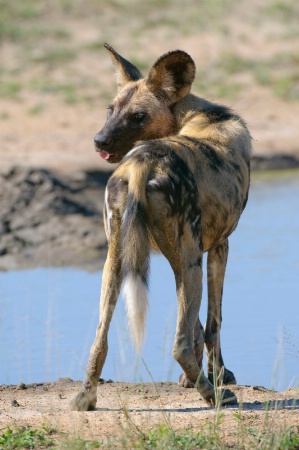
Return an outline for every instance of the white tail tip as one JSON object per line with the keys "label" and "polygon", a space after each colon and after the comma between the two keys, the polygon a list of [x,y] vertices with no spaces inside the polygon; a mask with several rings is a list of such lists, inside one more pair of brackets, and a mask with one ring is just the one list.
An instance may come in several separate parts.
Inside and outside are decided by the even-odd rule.
{"label": "white tail tip", "polygon": [[123,287],[123,292],[125,299],[128,319],[131,333],[131,337],[136,349],[137,353],[139,353],[144,339],[145,332],[145,328],[146,316],[148,307],[147,288],[145,284],[139,275],[130,274],[125,277]]}

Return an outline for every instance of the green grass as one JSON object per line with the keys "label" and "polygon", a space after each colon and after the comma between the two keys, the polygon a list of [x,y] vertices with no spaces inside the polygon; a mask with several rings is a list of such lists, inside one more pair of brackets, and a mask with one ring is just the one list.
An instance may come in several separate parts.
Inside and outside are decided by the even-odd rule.
{"label": "green grass", "polygon": [[67,48],[63,48],[53,48],[49,50],[46,50],[40,55],[32,57],[32,62],[46,65],[49,68],[53,68],[69,62],[75,59],[77,55],[75,51],[71,49]]}
{"label": "green grass", "polygon": [[45,428],[37,429],[25,428],[21,428],[14,430],[9,427],[0,433],[0,450],[5,449],[9,450],[14,449],[22,449],[27,448],[31,449],[36,448],[48,448],[53,446],[54,442],[52,438],[50,438],[51,432]]}
{"label": "green grass", "polygon": [[0,83],[0,98],[5,98],[16,99],[20,93],[23,87],[21,83],[17,81],[9,80],[1,80]]}
{"label": "green grass", "polygon": [[39,115],[40,114],[46,109],[46,105],[43,103],[39,103],[28,109],[29,114],[35,116]]}
{"label": "green grass", "polygon": [[246,58],[236,53],[229,52],[224,54],[223,54],[218,64],[218,68],[222,70],[229,75],[232,75],[246,71],[250,71],[254,69],[257,62],[253,61],[252,59]]}
{"label": "green grass", "polygon": [[195,80],[194,85],[194,92],[195,92],[202,96],[205,96],[211,99],[223,98],[227,99],[232,100],[236,98],[241,88],[241,84],[235,81],[236,80],[229,79],[217,72],[212,76],[209,70],[204,71],[199,71]]}
{"label": "green grass", "polygon": [[281,450],[297,450],[299,443],[299,429],[288,429],[281,433],[269,433],[266,431],[263,433],[256,433],[254,429],[248,427],[243,430],[238,444],[231,444],[220,434],[217,428],[215,429],[214,425],[209,422],[200,431],[196,433],[192,430],[183,432],[177,432],[163,425],[150,431],[144,435],[140,435],[138,439],[132,442],[125,448],[148,449],[163,449],[186,450],[198,449],[213,450],[240,449]]}
{"label": "green grass", "polygon": [[39,429],[25,428],[13,429],[9,427],[0,433],[0,450],[8,450],[26,448],[44,448],[72,450],[103,449],[134,449],[138,450],[147,449],[190,450],[198,449],[213,450],[223,450],[230,449],[241,450],[245,449],[268,450],[298,450],[299,442],[299,427],[288,428],[283,430],[272,431],[266,428],[259,433],[253,428],[242,425],[242,415],[237,413],[235,419],[240,425],[236,424],[237,436],[233,444],[231,438],[220,433],[221,415],[216,424],[209,421],[198,431],[191,428],[175,432],[171,427],[163,424],[145,433],[138,429],[126,431],[122,438],[114,438],[89,441],[78,437],[70,437],[55,430],[44,427]]}
{"label": "green grass", "polygon": [[44,95],[49,94],[59,95],[67,103],[75,103],[79,101],[79,90],[78,86],[71,84],[67,84],[56,82],[50,79],[45,79],[41,81],[32,81],[31,86],[32,90],[39,93]]}
{"label": "green grass", "polygon": [[[249,73],[254,82],[271,90],[274,95],[282,98],[288,101],[295,101],[299,100],[299,58],[298,53],[279,53],[264,59],[259,58],[253,59],[244,57],[236,53],[230,52],[222,55],[217,65],[217,69],[220,74],[222,71],[230,77],[226,80],[228,86],[233,86],[236,76],[243,73]],[[220,96],[226,96],[224,91],[224,95],[218,90]],[[220,81],[219,86],[224,85]],[[208,77],[202,77],[206,80]]]}
{"label": "green grass", "polygon": [[10,114],[8,112],[4,111],[0,112],[0,120],[6,120],[10,118]]}
{"label": "green grass", "polygon": [[213,448],[220,448],[221,442],[220,436],[216,433],[210,431],[202,430],[200,432],[193,434],[193,432],[177,432],[164,425],[160,425],[159,427],[152,430],[145,434],[141,434],[134,443],[134,448],[139,449],[145,448],[154,449],[169,449],[184,450],[197,448],[201,449],[202,448],[206,449]]}
{"label": "green grass", "polygon": [[[6,0],[0,0],[0,41],[4,41],[6,40],[18,42],[24,40],[28,35],[28,29],[27,31],[28,24],[38,18],[40,14],[40,9],[37,0],[10,1]],[[30,36],[33,30],[32,27],[29,33]]]}
{"label": "green grass", "polygon": [[289,74],[283,75],[274,80],[273,85],[273,90],[276,95],[286,100],[295,101],[299,101],[299,73],[294,74]]}
{"label": "green grass", "polygon": [[289,22],[298,21],[299,17],[299,8],[297,0],[275,0],[267,3],[264,7],[264,12],[269,16],[285,23],[287,21]]}

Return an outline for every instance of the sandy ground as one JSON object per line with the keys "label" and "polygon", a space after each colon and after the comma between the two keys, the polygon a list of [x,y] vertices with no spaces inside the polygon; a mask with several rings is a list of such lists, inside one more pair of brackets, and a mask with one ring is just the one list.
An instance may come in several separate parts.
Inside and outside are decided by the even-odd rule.
{"label": "sandy ground", "polygon": [[[173,427],[174,430],[190,429],[196,432],[209,421],[213,423],[219,415],[218,411],[207,406],[194,389],[184,389],[173,383],[157,383],[131,384],[111,382],[100,383],[98,389],[98,399],[97,410],[92,412],[74,412],[69,410],[69,403],[80,387],[80,382],[75,382],[69,379],[61,379],[55,382],[28,386],[25,390],[15,386],[0,386],[0,428],[7,426],[30,426],[35,428],[43,425],[50,426],[70,436],[78,436],[90,440],[115,436],[123,436],[129,431],[136,431],[139,427],[144,432],[161,424]],[[235,415],[240,414],[242,418],[242,425],[245,429],[250,426],[257,432],[264,428],[267,420],[269,429],[277,430],[299,424],[299,389],[290,389],[279,393],[257,386],[233,386],[232,389],[238,398],[240,404],[222,409],[223,414],[220,430],[225,436],[233,441],[239,425]]]}

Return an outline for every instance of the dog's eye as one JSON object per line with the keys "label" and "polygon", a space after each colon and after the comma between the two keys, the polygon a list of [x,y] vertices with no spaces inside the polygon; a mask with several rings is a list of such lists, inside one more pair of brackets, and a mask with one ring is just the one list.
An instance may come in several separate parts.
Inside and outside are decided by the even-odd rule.
{"label": "dog's eye", "polygon": [[136,122],[141,122],[145,119],[146,115],[146,113],[142,112],[137,112],[139,113],[135,113],[133,117]]}

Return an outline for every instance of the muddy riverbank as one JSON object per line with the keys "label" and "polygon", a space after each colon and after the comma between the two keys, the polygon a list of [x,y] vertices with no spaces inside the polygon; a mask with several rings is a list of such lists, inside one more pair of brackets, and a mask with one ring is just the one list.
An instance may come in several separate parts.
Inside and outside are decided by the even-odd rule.
{"label": "muddy riverbank", "polygon": [[106,249],[106,240],[103,225],[102,212],[105,186],[109,176],[110,172],[75,172],[69,177],[59,175],[51,170],[19,167],[13,167],[0,174],[0,270],[9,270],[37,266],[58,266],[62,265],[84,267],[88,269],[94,269],[99,268],[105,259]]}

